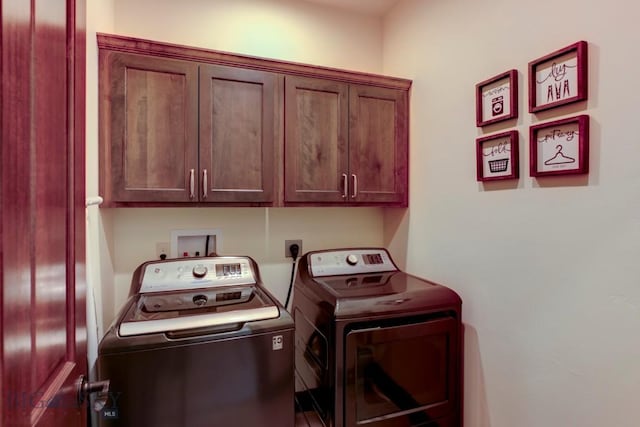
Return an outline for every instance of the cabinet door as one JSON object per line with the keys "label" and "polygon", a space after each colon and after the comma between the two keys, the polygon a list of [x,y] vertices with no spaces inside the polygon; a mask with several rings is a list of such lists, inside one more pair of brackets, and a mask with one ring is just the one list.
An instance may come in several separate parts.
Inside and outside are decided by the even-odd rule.
{"label": "cabinet door", "polygon": [[348,84],[324,80],[286,76],[285,84],[285,159],[284,198],[285,202],[342,202],[346,200],[346,180],[348,176],[347,151],[348,113]]}
{"label": "cabinet door", "polygon": [[190,201],[197,197],[197,188],[192,188],[191,182],[197,186],[198,138],[198,71],[197,64],[181,61],[129,54],[107,53],[108,81],[106,100],[108,120],[100,126],[111,126],[109,139],[110,145],[110,158],[103,162],[103,167],[112,169],[103,170],[104,184],[113,186],[104,192],[112,195],[111,200],[118,202],[177,202]]}
{"label": "cabinet door", "polygon": [[202,185],[199,197],[204,202],[240,202],[257,203],[272,202],[274,197],[274,136],[276,75],[272,73],[221,66],[202,65],[200,69],[200,170],[199,179]]}
{"label": "cabinet door", "polygon": [[408,97],[405,91],[357,85],[351,85],[350,90],[350,105],[349,154],[350,168],[348,201],[362,203],[390,203],[407,206],[408,172],[408,133],[407,129],[408,117]]}

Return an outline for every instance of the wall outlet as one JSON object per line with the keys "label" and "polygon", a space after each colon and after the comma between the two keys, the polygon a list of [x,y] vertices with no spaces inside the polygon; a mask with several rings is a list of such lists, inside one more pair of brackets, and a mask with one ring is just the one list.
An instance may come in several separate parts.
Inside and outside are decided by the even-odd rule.
{"label": "wall outlet", "polygon": [[299,258],[302,254],[302,240],[285,240],[285,257],[292,257],[290,250],[290,246],[294,244],[297,244],[299,248],[298,255]]}
{"label": "wall outlet", "polygon": [[167,259],[168,258],[170,257],[170,243],[168,242],[160,242],[156,243],[156,256],[159,260],[161,257],[161,255],[165,255]]}

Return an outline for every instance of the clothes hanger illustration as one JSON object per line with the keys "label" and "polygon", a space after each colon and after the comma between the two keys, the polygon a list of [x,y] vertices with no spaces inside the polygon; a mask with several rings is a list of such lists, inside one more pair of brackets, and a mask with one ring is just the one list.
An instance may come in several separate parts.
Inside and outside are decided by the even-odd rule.
{"label": "clothes hanger illustration", "polygon": [[556,165],[561,164],[574,163],[575,159],[569,156],[564,155],[564,153],[562,153],[562,148],[561,144],[556,146],[557,151],[555,155],[551,158],[545,161],[544,164],[547,165]]}

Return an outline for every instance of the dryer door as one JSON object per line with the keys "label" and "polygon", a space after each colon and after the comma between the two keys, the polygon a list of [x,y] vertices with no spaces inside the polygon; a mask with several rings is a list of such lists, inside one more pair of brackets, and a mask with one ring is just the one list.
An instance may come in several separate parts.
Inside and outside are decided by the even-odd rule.
{"label": "dryer door", "polygon": [[345,384],[344,417],[346,426],[366,424],[372,427],[399,426],[441,425],[436,421],[454,413],[458,400],[458,343],[457,321],[452,316],[409,324],[373,325],[369,323],[365,329],[353,329],[347,333],[345,359]]}

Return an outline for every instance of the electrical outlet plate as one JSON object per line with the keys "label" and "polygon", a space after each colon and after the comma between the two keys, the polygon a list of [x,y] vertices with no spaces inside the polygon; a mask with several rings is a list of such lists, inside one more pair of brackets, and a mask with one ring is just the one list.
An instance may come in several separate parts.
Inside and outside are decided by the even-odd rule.
{"label": "electrical outlet plate", "polygon": [[157,242],[156,245],[156,257],[159,258],[164,254],[167,258],[170,254],[170,243],[168,242]]}
{"label": "electrical outlet plate", "polygon": [[285,240],[285,257],[292,257],[290,250],[290,246],[294,244],[297,244],[299,248],[298,255],[298,257],[302,255],[302,241],[301,239],[299,240]]}

